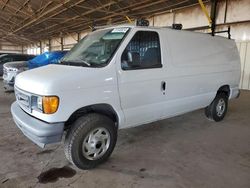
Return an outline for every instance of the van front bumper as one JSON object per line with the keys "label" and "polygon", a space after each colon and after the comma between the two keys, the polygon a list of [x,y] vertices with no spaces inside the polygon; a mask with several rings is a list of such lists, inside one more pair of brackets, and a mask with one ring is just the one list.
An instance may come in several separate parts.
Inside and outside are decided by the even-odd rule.
{"label": "van front bumper", "polygon": [[50,123],[44,122],[33,117],[29,115],[21,109],[17,102],[14,102],[11,106],[11,111],[14,121],[18,127],[23,133],[23,134],[36,144],[41,147],[44,148],[46,144],[56,143],[61,141],[64,130],[64,123]]}

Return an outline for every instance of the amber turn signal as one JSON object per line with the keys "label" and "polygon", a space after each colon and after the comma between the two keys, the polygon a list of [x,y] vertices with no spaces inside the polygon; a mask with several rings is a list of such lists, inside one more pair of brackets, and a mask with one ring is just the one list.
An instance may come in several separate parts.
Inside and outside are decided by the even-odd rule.
{"label": "amber turn signal", "polygon": [[56,112],[58,108],[59,104],[59,98],[56,96],[44,96],[43,99],[43,112],[46,114],[52,114]]}

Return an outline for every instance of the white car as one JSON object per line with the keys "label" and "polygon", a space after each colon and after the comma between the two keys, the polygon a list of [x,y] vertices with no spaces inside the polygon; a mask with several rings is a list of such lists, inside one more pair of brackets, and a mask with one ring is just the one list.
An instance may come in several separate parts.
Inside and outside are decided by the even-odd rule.
{"label": "white car", "polygon": [[239,97],[240,60],[235,41],[220,37],[216,37],[206,34],[163,28],[132,26],[122,25],[98,30],[91,33],[79,42],[61,61],[59,65],[50,65],[21,73],[16,77],[15,88],[16,100],[11,107],[13,118],[17,125],[27,137],[39,146],[43,147],[48,144],[62,141],[62,136],[66,131],[65,144],[65,153],[68,160],[79,168],[84,169],[92,168],[106,160],[111,155],[116,143],[118,129],[137,126],[182,114],[205,107],[205,113],[208,118],[217,122],[222,120],[227,113],[228,100]]}
{"label": "white car", "polygon": [[26,70],[28,70],[27,61],[16,61],[14,62],[9,62],[4,64],[3,67],[3,77],[4,87],[5,91],[12,91],[14,90],[14,86],[15,80],[16,75]]}

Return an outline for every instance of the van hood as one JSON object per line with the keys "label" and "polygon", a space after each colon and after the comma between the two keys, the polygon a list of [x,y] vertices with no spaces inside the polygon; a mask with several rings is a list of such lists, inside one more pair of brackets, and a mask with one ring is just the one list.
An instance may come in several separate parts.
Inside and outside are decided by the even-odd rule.
{"label": "van hood", "polygon": [[20,73],[16,78],[15,82],[15,86],[24,91],[40,95],[56,95],[58,92],[70,90],[84,89],[92,87],[104,86],[102,85],[106,84],[115,84],[114,79],[110,74],[110,70],[109,72],[106,68],[108,67],[100,68],[93,68],[73,66],[63,65],[56,65],[52,64],[54,65],[49,65],[42,67],[30,70]]}

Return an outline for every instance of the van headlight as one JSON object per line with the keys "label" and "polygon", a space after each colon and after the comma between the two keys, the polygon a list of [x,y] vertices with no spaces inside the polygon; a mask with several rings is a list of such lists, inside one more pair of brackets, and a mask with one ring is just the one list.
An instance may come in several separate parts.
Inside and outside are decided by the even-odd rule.
{"label": "van headlight", "polygon": [[40,96],[38,97],[37,98],[37,104],[36,104],[38,109],[43,112],[43,103],[42,105],[43,101],[41,96]]}
{"label": "van headlight", "polygon": [[[35,105],[35,109],[37,109],[42,112],[46,114],[52,114],[56,112],[58,108],[59,104],[59,98],[56,96],[37,96],[36,102]],[[33,104],[34,106],[34,103]]]}

